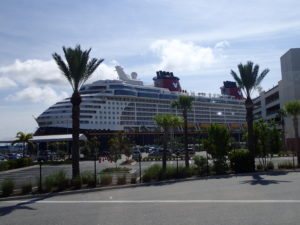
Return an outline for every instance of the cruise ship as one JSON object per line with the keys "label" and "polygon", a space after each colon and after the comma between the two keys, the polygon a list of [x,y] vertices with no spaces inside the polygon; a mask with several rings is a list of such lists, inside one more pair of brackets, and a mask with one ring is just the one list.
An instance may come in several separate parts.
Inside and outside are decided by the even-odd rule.
{"label": "cruise ship", "polygon": [[[221,94],[189,93],[182,89],[178,77],[174,76],[172,72],[158,71],[153,79],[155,85],[145,85],[137,77],[137,73],[133,72],[129,75],[125,73],[122,67],[116,65],[116,69],[119,79],[109,80],[101,80],[82,86],[80,93],[82,97],[82,102],[80,106],[80,127],[81,131],[89,134],[97,135],[122,131],[130,133],[151,133],[159,131],[153,119],[155,115],[160,114],[169,113],[181,116],[181,111],[171,107],[171,103],[182,95],[187,95],[193,98],[192,110],[188,114],[188,123],[190,132],[204,132],[209,125],[213,123],[222,124],[228,127],[232,133],[241,133],[246,122],[245,119],[246,115],[243,96],[234,82],[226,81],[221,89]],[[66,98],[50,107],[37,118],[39,128],[35,134],[49,134],[70,133],[72,126],[71,114],[72,110],[72,106],[70,102],[70,98]],[[182,132],[182,128],[178,128],[175,132]]]}

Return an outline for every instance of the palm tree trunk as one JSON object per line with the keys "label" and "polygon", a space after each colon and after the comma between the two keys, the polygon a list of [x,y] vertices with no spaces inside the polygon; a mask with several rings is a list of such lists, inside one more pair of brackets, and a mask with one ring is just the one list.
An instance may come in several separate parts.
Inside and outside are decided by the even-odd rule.
{"label": "palm tree trunk", "polygon": [[188,130],[187,121],[188,123],[187,118],[187,112],[185,111],[183,111],[184,125],[184,140],[185,156],[185,165],[188,169],[189,165],[189,158],[188,147],[187,132]]}
{"label": "palm tree trunk", "polygon": [[300,164],[300,156],[299,141],[298,125],[298,120],[297,116],[294,116],[293,120],[294,126],[295,137],[296,141],[295,142],[295,146],[297,154],[297,163],[299,167]]}
{"label": "palm tree trunk", "polygon": [[287,150],[286,145],[285,130],[285,125],[284,118],[281,120],[283,120],[282,123],[282,133],[281,131],[282,139],[282,143],[283,151],[286,151]]}
{"label": "palm tree trunk", "polygon": [[254,171],[255,171],[255,153],[254,144],[253,127],[253,103],[250,97],[247,97],[246,102],[245,100],[246,112],[246,116],[248,131],[248,149],[250,153],[252,162],[252,166],[251,170]]}
{"label": "palm tree trunk", "polygon": [[166,168],[166,160],[167,162],[166,158],[167,144],[167,139],[168,131],[166,130],[164,131],[163,142],[163,150],[162,165],[164,171]]}
{"label": "palm tree trunk", "polygon": [[78,91],[74,91],[74,92],[71,98],[72,108],[72,137],[73,141],[72,148],[72,177],[74,178],[80,175],[79,160],[79,140],[80,120],[80,109],[81,97]]}

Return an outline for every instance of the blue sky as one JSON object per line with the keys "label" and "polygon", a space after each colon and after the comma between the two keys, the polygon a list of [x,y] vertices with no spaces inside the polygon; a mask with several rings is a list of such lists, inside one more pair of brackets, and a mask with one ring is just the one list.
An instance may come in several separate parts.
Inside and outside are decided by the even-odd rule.
{"label": "blue sky", "polygon": [[278,1],[274,0],[214,0],[208,1],[146,0],[102,1],[22,0],[2,0],[0,10],[0,103],[0,138],[13,137],[19,131],[34,132],[37,126],[32,116],[37,116],[53,103],[69,95],[71,91],[69,86],[59,72],[51,57],[52,52],[62,53],[62,46],[74,46],[81,43],[82,48],[92,47],[91,56],[105,59],[90,81],[116,77],[113,65],[121,65],[127,73],[135,71],[146,84],[151,84],[156,70],[165,70],[172,71],[181,78],[181,84],[184,89],[197,92],[218,93],[223,80],[231,80],[230,69],[236,70],[236,64],[250,60],[260,65],[260,69],[269,68],[270,72],[262,83],[262,88],[266,90],[274,86],[281,79],[280,58],[288,49],[300,47],[300,2],[295,0]]}

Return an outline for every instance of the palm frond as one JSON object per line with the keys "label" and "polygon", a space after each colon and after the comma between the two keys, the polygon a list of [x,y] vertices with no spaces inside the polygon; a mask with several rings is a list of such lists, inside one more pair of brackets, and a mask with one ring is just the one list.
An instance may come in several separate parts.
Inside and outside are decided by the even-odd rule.
{"label": "palm frond", "polygon": [[76,45],[75,49],[71,48],[67,48],[63,46],[63,50],[66,62],[66,63],[62,60],[61,56],[56,53],[52,55],[58,66],[71,85],[74,91],[78,91],[80,88],[87,80],[97,68],[103,61],[103,59],[99,59],[92,58],[94,59],[89,60],[89,55],[91,51],[91,48],[85,51],[81,50],[80,45]]}
{"label": "palm frond", "polygon": [[52,54],[52,56],[62,73],[67,79],[68,81],[71,85],[74,90],[74,86],[72,81],[72,77],[70,73],[69,69],[65,63],[62,59],[61,56],[56,53]]}
{"label": "palm frond", "polygon": [[231,69],[231,74],[243,92],[245,93],[246,97],[251,97],[251,94],[260,83],[269,71],[270,70],[266,69],[258,76],[259,72],[259,66],[250,61],[248,61],[244,66],[242,63],[238,64],[239,75]]}
{"label": "palm frond", "polygon": [[255,85],[255,87],[257,87],[268,73],[270,71],[268,68],[264,70],[263,71],[258,77],[256,80]]}

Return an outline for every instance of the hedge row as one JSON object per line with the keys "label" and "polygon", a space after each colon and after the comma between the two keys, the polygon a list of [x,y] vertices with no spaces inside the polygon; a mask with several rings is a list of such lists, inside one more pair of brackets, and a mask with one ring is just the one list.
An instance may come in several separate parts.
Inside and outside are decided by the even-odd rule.
{"label": "hedge row", "polygon": [[34,164],[31,158],[20,158],[20,159],[4,161],[5,162],[0,162],[0,171],[3,171],[13,169],[25,167],[29,166],[34,165]]}

